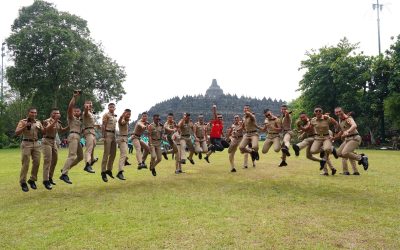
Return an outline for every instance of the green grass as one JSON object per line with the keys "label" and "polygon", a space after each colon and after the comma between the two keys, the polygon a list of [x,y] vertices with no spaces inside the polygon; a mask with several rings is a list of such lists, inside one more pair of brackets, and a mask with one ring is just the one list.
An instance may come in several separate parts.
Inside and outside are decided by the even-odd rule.
{"label": "green grass", "polygon": [[[0,150],[0,249],[48,248],[73,249],[110,249],[115,248],[144,249],[233,249],[334,249],[338,248],[365,249],[400,249],[400,179],[399,169],[400,153],[393,151],[365,151],[370,158],[370,168],[366,173],[360,168],[361,176],[319,176],[318,165],[305,159],[304,155],[288,158],[289,167],[278,169],[279,155],[272,152],[262,156],[256,168],[241,169],[242,156],[237,153],[238,173],[229,173],[229,164],[226,152],[211,155],[211,164],[196,159],[196,165],[184,164],[186,174],[174,175],[174,162],[163,160],[158,167],[158,177],[153,177],[147,169],[139,171],[134,167],[127,167],[125,172],[126,182],[114,179],[104,184],[99,173],[100,162],[95,164],[96,175],[83,172],[83,163],[70,170],[70,177],[74,184],[69,186],[58,179],[60,169],[65,160],[67,149],[60,150],[60,158],[56,171],[56,185],[52,191],[47,191],[41,183],[42,166],[40,167],[38,189],[23,193],[18,184],[20,165],[20,150]],[[334,164],[341,173],[340,160],[334,160]],[[99,157],[102,153],[100,146],[95,152]]]}

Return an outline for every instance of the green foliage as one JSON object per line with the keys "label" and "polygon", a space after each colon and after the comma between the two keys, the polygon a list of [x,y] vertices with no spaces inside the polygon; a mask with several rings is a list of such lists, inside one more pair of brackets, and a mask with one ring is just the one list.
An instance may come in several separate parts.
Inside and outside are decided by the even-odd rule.
{"label": "green foliage", "polygon": [[395,129],[400,130],[400,93],[394,93],[389,96],[389,97],[385,99],[384,106],[385,110],[385,114],[389,120],[390,119],[393,123],[393,129]]}
{"label": "green foliage", "polygon": [[126,75],[124,69],[111,59],[105,55],[100,45],[94,43],[90,36],[90,32],[84,19],[66,12],[60,12],[52,4],[40,0],[36,0],[32,5],[21,9],[19,15],[12,26],[12,33],[6,40],[14,65],[7,68],[6,77],[11,87],[19,91],[23,99],[30,98],[33,105],[39,109],[40,120],[46,118],[51,108],[55,106],[61,107],[67,107],[70,98],[74,89],[82,89],[84,94],[83,99],[91,99],[97,108],[100,108],[100,104],[112,100],[120,100],[125,92],[122,85]]}

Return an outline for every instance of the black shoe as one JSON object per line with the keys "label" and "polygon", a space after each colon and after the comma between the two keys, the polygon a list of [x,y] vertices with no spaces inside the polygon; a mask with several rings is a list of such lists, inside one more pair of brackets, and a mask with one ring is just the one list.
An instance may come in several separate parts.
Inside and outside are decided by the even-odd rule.
{"label": "black shoe", "polygon": [[20,184],[21,186],[22,191],[24,192],[28,192],[29,190],[28,186],[26,182]]}
{"label": "black shoe", "polygon": [[179,170],[175,170],[175,174],[180,174],[182,172]]}
{"label": "black shoe", "polygon": [[344,175],[350,175],[350,173],[348,172],[344,172],[340,174]]}
{"label": "black shoe", "polygon": [[320,162],[320,170],[321,170],[325,167],[326,161],[327,160],[321,159]]}
{"label": "black shoe", "polygon": [[182,164],[186,164],[186,160],[185,159],[181,159],[180,162]]}
{"label": "black shoe", "polygon": [[247,169],[249,167],[247,166],[243,166],[244,169]]}
{"label": "black shoe", "polygon": [[340,157],[338,155],[335,147],[333,147],[332,153],[335,158],[337,159]]}
{"label": "black shoe", "polygon": [[84,170],[85,171],[89,173],[95,173],[95,171],[94,171],[89,163],[86,163],[86,167],[85,165]]}
{"label": "black shoe", "polygon": [[300,148],[295,144],[293,144],[292,147],[294,151],[296,156],[299,156],[300,150]]}
{"label": "black shoe", "polygon": [[51,190],[52,188],[50,181],[43,181],[43,183],[45,187],[47,190]]}
{"label": "black shoe", "polygon": [[142,168],[148,169],[147,168],[147,166],[145,162],[143,160],[142,163]]}
{"label": "black shoe", "polygon": [[260,159],[258,151],[255,151],[255,160],[259,161],[258,160]]}
{"label": "black shoe", "polygon": [[102,179],[104,182],[108,182],[108,178],[107,177],[106,172],[102,172],[101,175]]}
{"label": "black shoe", "polygon": [[202,157],[202,155],[201,151],[198,155],[198,157],[201,161]]}
{"label": "black shoe", "polygon": [[285,155],[289,157],[290,155],[289,149],[285,146],[284,145],[281,149],[281,150]]}
{"label": "black shoe", "polygon": [[57,184],[52,180],[54,179],[50,178],[49,179],[50,184],[55,185]]}
{"label": "black shoe", "polygon": [[115,176],[119,179],[122,180],[126,180],[123,174],[123,171],[119,171],[117,175]]}
{"label": "black shoe", "polygon": [[336,174],[337,170],[334,168],[330,171],[332,171],[332,176]]}
{"label": "black shoe", "polygon": [[283,167],[289,165],[284,161],[282,160],[280,164],[279,163],[279,167]]}
{"label": "black shoe", "polygon": [[97,156],[96,158],[94,158],[90,165],[92,166],[92,165],[98,161],[98,160]]}
{"label": "black shoe", "polygon": [[168,161],[168,157],[166,152],[164,152],[166,151],[162,152],[162,154],[166,161],[167,159]]}
{"label": "black shoe", "polygon": [[360,173],[358,172],[354,172],[353,175],[360,175]]}
{"label": "black shoe", "polygon": [[237,172],[235,168],[232,168],[230,172]]}
{"label": "black shoe", "polygon": [[209,158],[210,157],[206,156],[204,158],[207,163],[210,163]]}
{"label": "black shoe", "polygon": [[111,170],[107,170],[105,173],[110,177],[113,179],[114,179],[114,177]]}
{"label": "black shoe", "polygon": [[327,173],[322,173],[319,175],[328,176],[330,175]]}
{"label": "black shoe", "polygon": [[69,178],[68,175],[63,174],[60,176],[60,180],[62,180],[67,183],[69,184],[73,184],[72,183]]}
{"label": "black shoe", "polygon": [[256,159],[256,153],[257,152],[253,151],[250,153],[252,161],[254,162]]}
{"label": "black shoe", "polygon": [[193,166],[195,163],[193,159],[189,159],[189,161]]}
{"label": "black shoe", "polygon": [[325,151],[320,151],[320,158],[324,158],[325,154]]}
{"label": "black shoe", "polygon": [[31,189],[37,190],[35,189],[37,189],[36,183],[35,185],[35,181],[31,180],[28,180],[28,184],[30,185]]}
{"label": "black shoe", "polygon": [[152,170],[151,168],[152,175],[155,176],[157,175],[155,168],[153,168]]}
{"label": "black shoe", "polygon": [[360,165],[362,164],[365,171],[368,170],[369,165],[368,161],[368,157],[366,155],[362,154],[361,155],[362,157],[358,164]]}
{"label": "black shoe", "polygon": [[127,161],[129,160],[126,160],[124,164],[124,166],[128,166],[132,164]]}

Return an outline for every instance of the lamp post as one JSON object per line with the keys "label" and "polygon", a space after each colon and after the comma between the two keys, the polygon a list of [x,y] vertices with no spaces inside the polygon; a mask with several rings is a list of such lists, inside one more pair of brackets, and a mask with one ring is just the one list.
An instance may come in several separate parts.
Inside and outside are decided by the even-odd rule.
{"label": "lamp post", "polygon": [[377,4],[372,4],[373,10],[377,9],[377,19],[378,35],[378,47],[379,55],[381,55],[381,50],[380,33],[380,16],[379,14],[381,10],[382,12],[383,4],[379,4],[379,0],[377,0],[376,3]]}
{"label": "lamp post", "polygon": [[4,54],[6,42],[2,42],[1,49],[1,81],[1,105],[0,110],[2,115],[3,111],[3,107],[4,97],[3,93],[4,73],[4,60],[5,52]]}

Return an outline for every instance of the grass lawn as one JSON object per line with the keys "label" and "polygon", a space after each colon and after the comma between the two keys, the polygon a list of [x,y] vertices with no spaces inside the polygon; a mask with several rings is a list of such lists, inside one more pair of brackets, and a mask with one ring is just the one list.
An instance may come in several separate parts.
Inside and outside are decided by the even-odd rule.
{"label": "grass lawn", "polygon": [[[400,249],[400,151],[364,151],[370,157],[370,169],[366,172],[360,167],[361,176],[341,176],[340,160],[332,160],[338,171],[336,176],[319,176],[319,165],[305,159],[304,151],[300,157],[291,156],[288,160],[289,167],[277,168],[280,161],[279,155],[273,152],[261,156],[256,168],[241,169],[242,156],[238,153],[236,158],[238,173],[230,173],[227,151],[211,155],[211,165],[195,157],[196,165],[184,164],[185,174],[174,175],[174,160],[162,161],[158,167],[158,177],[153,177],[149,171],[130,166],[125,171],[126,181],[112,179],[106,184],[100,179],[100,162],[95,164],[96,174],[89,174],[83,171],[83,162],[70,171],[71,186],[58,179],[61,168],[65,161],[67,150],[61,149],[55,179],[57,185],[49,192],[42,184],[42,165],[39,172],[38,189],[23,193],[18,184],[20,165],[20,150],[0,150],[0,249],[55,249],[111,249],[115,248],[144,249],[234,249],[334,249],[338,248],[365,249]],[[101,156],[102,148],[98,146],[94,154]],[[134,163],[134,156],[129,160]]]}

